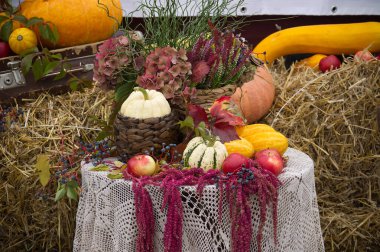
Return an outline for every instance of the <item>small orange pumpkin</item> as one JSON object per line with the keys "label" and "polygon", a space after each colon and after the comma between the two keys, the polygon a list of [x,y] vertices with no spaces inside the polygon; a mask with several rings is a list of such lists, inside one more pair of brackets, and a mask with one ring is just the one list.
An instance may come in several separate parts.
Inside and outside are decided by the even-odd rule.
{"label": "small orange pumpkin", "polygon": [[27,28],[19,28],[14,30],[11,34],[9,38],[9,45],[11,49],[14,53],[19,54],[26,52],[33,49],[37,47],[37,38],[35,32]]}
{"label": "small orange pumpkin", "polygon": [[273,103],[275,96],[275,89],[273,77],[265,66],[261,66],[256,69],[255,77],[251,81],[244,83],[241,87],[236,89],[235,93],[232,95],[232,99],[239,107],[248,123],[252,123],[258,120],[267,114]]}
{"label": "small orange pumpkin", "polygon": [[[56,26],[59,34],[59,40],[54,47],[66,47],[97,42],[111,37],[114,32],[118,30],[120,24],[122,19],[122,12],[120,0],[103,0],[101,1],[95,0],[25,0],[20,7],[21,14],[28,18],[35,17],[39,17],[43,18],[45,22],[51,22]],[[45,43],[47,47],[50,44]]]}

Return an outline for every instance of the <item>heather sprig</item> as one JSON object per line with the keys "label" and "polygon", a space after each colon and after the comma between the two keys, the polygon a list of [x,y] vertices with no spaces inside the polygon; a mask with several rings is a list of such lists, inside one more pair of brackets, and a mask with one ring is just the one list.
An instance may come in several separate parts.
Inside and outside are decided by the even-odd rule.
{"label": "heather sprig", "polygon": [[[211,37],[207,38],[203,35],[197,40],[192,49],[188,53],[189,60],[192,64],[193,68],[192,80],[195,80],[196,87],[202,89],[208,89],[217,88],[236,82],[237,80],[247,68],[249,64],[250,51],[248,47],[245,43],[245,39],[228,30],[222,33],[210,22],[210,27],[212,31]],[[198,66],[202,66],[201,70],[196,71]]]}

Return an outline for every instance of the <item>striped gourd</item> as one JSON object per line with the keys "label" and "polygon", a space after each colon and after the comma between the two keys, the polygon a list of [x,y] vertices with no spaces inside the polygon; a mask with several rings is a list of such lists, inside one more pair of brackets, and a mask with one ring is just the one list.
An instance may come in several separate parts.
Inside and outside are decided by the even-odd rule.
{"label": "striped gourd", "polygon": [[251,125],[239,126],[241,127],[236,127],[236,131],[240,138],[241,137],[245,138],[248,136],[254,135],[254,134],[262,132],[266,132],[270,131],[273,132],[276,130],[270,126],[266,124],[249,124]]}
{"label": "striped gourd", "polygon": [[284,135],[279,132],[275,131],[269,131],[265,132],[261,132],[248,136],[244,138],[249,141],[253,146],[255,152],[258,152],[265,149],[276,149],[282,156],[288,147],[288,140]]}
{"label": "striped gourd", "polygon": [[184,167],[192,167],[202,168],[206,171],[212,169],[220,169],[221,165],[228,154],[225,146],[218,140],[213,143],[203,139],[202,137],[195,137],[188,143],[184,151],[183,155]]}

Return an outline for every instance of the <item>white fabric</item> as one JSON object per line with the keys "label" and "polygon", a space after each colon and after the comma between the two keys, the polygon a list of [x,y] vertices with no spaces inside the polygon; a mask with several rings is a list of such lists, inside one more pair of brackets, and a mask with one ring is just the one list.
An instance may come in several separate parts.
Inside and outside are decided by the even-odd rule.
{"label": "white fabric", "polygon": [[[77,213],[74,251],[108,252],[135,251],[135,241],[137,234],[137,228],[135,218],[134,197],[131,188],[131,182],[123,180],[111,180],[106,177],[107,172],[88,171],[93,165],[87,164],[82,166],[82,192]],[[324,251],[315,187],[313,162],[305,153],[289,148],[285,155],[289,158],[287,166],[279,178],[283,183],[279,192],[278,217],[278,244],[276,248],[273,239],[272,208],[268,209],[267,219],[263,233],[262,251]],[[227,201],[223,205],[222,222],[218,223],[218,190],[212,185],[205,188],[204,194],[200,200],[197,196],[194,187],[181,187],[184,213],[183,228],[183,251],[205,252],[218,251],[230,251],[230,225]],[[166,213],[161,212],[162,193],[160,189],[149,185],[148,190],[152,199],[155,218],[155,232],[154,245],[155,251],[163,251],[163,235],[166,218]],[[256,237],[259,220],[259,206],[254,198],[252,205],[252,220],[254,231],[251,246],[251,251],[257,251]]]}

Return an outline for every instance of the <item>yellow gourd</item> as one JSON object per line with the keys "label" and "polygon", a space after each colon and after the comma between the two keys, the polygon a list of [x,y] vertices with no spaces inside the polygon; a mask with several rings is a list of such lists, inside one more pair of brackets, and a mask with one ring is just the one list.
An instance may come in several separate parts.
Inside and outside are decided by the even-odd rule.
{"label": "yellow gourd", "polygon": [[250,124],[252,125],[248,125],[237,127],[236,126],[236,131],[239,137],[244,138],[248,137],[246,136],[251,136],[257,133],[263,132],[267,132],[269,131],[273,132],[276,130],[270,126],[266,124]]}
{"label": "yellow gourd", "polygon": [[245,137],[252,145],[256,153],[257,152],[266,149],[276,149],[282,156],[288,147],[288,140],[284,135],[279,132],[275,131],[268,131],[266,132],[262,132],[258,133],[248,136]]}
{"label": "yellow gourd", "polygon": [[234,153],[238,153],[244,156],[249,158],[253,156],[254,152],[254,149],[251,143],[247,140],[243,138],[239,139],[224,143],[225,146],[227,150],[228,154]]}
{"label": "yellow gourd", "polygon": [[318,70],[319,68],[319,64],[320,60],[326,57],[327,57],[327,55],[321,54],[315,54],[296,63],[295,66],[298,67],[304,66],[309,67],[315,70]]}
{"label": "yellow gourd", "polygon": [[285,29],[274,33],[262,40],[253,50],[253,54],[260,59],[271,63],[277,58],[285,55],[294,54],[310,53],[331,54],[351,54],[366,48],[372,52],[380,51],[380,22],[366,22],[362,23],[336,24],[302,26]]}
{"label": "yellow gourd", "polygon": [[37,38],[35,33],[31,30],[27,28],[19,28],[14,30],[11,34],[9,38],[9,45],[12,51],[17,54],[20,54],[29,50],[31,50],[36,47],[37,47]]}

